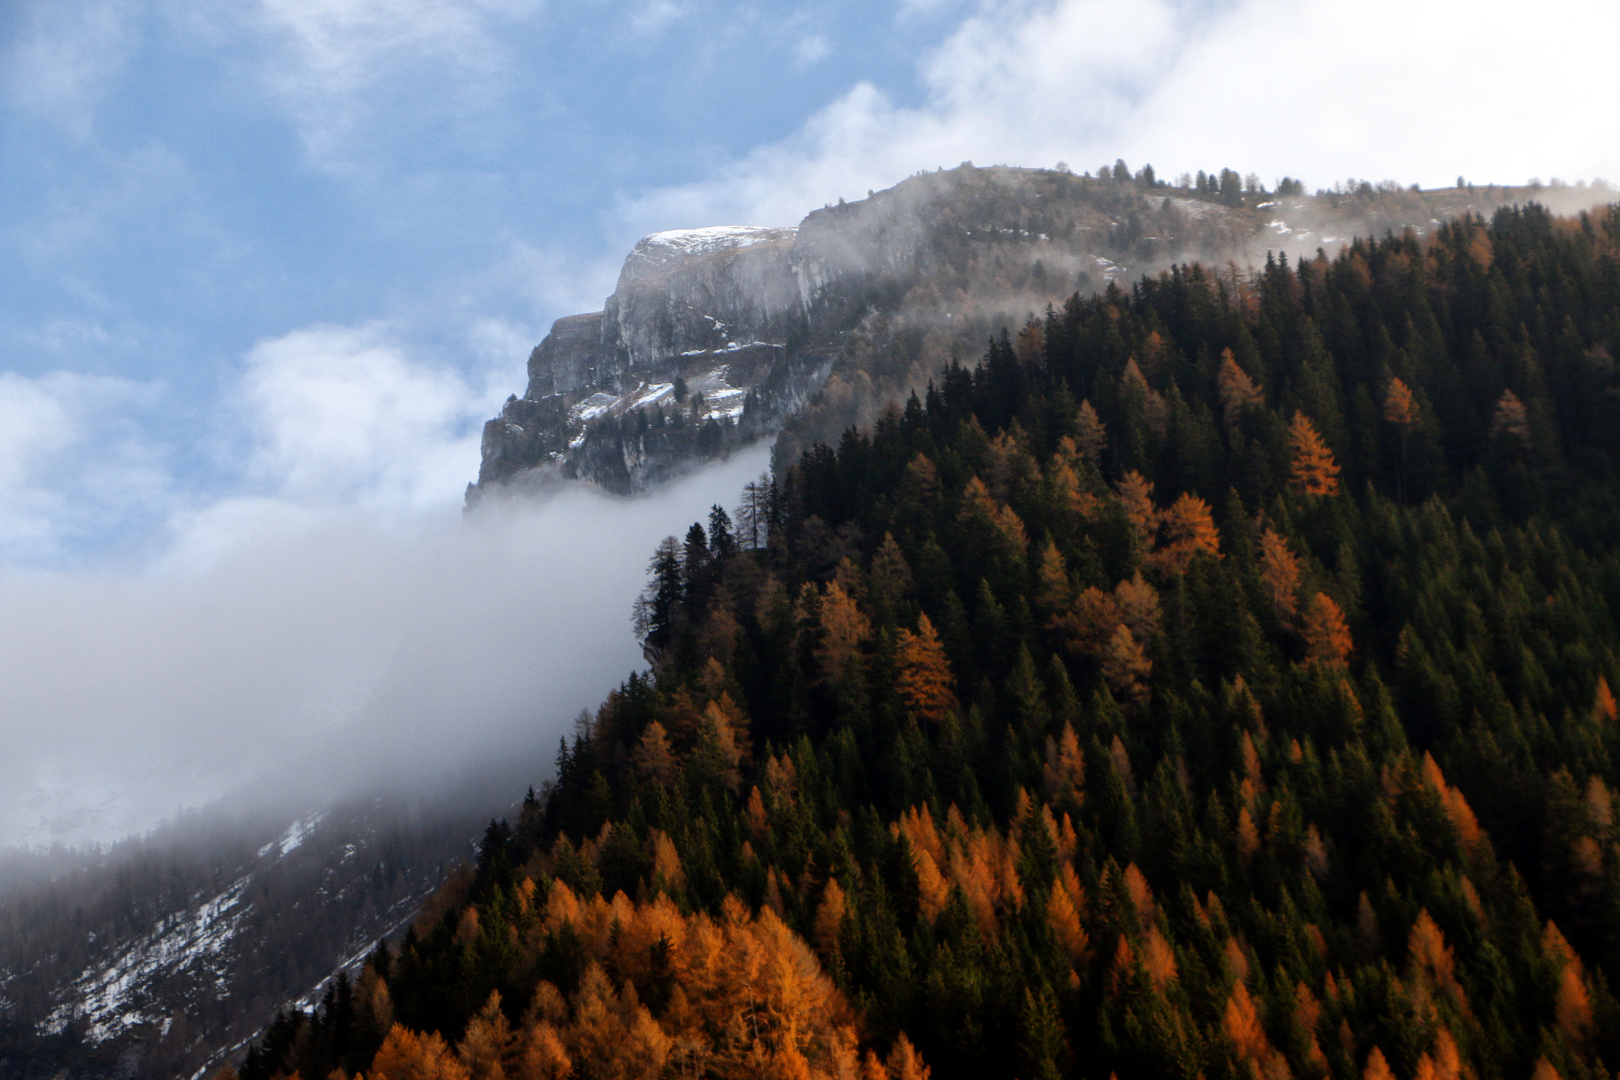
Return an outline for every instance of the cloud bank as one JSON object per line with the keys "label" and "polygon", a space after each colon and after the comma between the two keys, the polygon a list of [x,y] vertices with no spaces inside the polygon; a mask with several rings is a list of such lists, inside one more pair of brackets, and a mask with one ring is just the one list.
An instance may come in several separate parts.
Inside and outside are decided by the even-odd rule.
{"label": "cloud bank", "polygon": [[1609,43],[1620,37],[1620,6],[1551,0],[1533,11],[1503,4],[1458,5],[1447,0],[1376,0],[1350,5],[1328,0],[1252,0],[1203,4],[1161,0],[985,0],[919,62],[920,101],[904,105],[869,83],[859,83],[811,117],[789,138],[760,146],[701,181],[627,198],[625,216],[684,225],[731,221],[790,223],[808,207],[888,186],[917,170],[973,162],[1094,169],[1122,156],[1135,166],[1151,160],[1161,175],[1231,166],[1272,180],[1290,174],[1323,188],[1353,176],[1446,186],[1460,174],[1484,183],[1522,183],[1531,178],[1620,178],[1620,115],[1610,108]]}
{"label": "cloud bank", "polygon": [[706,516],[711,503],[734,504],[743,483],[767,466],[763,446],[644,498],[618,500],[578,488],[533,502],[489,505],[464,521],[454,508],[388,518],[360,508],[309,512],[292,527],[228,530],[228,541],[162,570],[0,578],[0,714],[8,718],[0,764],[0,843],[107,840],[152,826],[178,810],[219,798],[324,798],[386,784],[397,793],[428,789],[503,758],[533,763],[527,778],[536,783],[571,720],[642,663],[628,620],[650,553],[660,538]]}
{"label": "cloud bank", "polygon": [[[521,372],[514,328],[491,321],[474,334],[492,354],[508,356],[475,382],[382,324],[310,327],[258,343],[248,353],[204,442],[228,482],[212,497],[187,487],[133,418],[162,399],[163,386],[59,372],[34,378],[0,374],[0,767],[0,845],[111,840],[217,798],[313,799],[356,792],[367,785],[432,786],[505,758],[532,765],[526,779],[538,782],[563,730],[641,662],[628,617],[655,543],[736,499],[743,483],[767,467],[764,446],[644,498],[616,499],[578,488],[533,501],[491,502],[464,519],[460,492],[477,467],[480,426]],[[88,564],[62,556],[80,538],[108,525],[145,534],[128,552]]]}

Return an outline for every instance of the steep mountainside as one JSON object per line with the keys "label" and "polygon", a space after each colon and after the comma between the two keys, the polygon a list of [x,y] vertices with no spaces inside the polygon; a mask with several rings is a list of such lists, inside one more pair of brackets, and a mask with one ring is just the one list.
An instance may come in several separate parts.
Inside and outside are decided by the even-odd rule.
{"label": "steep mountainside", "polygon": [[[700,461],[790,424],[784,451],[790,457],[815,440],[835,438],[845,425],[871,423],[887,404],[923,387],[946,361],[975,355],[989,335],[1067,298],[1183,262],[1251,268],[1271,250],[1335,253],[1352,236],[1414,230],[1418,236],[1462,212],[1485,212],[1527,194],[1523,189],[1455,189],[1424,193],[1384,185],[1307,197],[1290,181],[1276,194],[1228,180],[1178,188],[1120,168],[1092,178],[1054,170],[964,167],[920,175],[860,201],[814,211],[796,228],[719,227],[652,234],[633,249],[602,312],[560,318],[529,359],[529,386],[486,425],[479,481],[468,489],[469,504],[503,486],[531,487],[562,478],[580,478],[618,492],[641,490]],[[1565,187],[1539,193],[1572,210],[1601,200],[1595,192]]]}
{"label": "steep mountainside", "polygon": [[144,840],[127,842],[99,855],[62,856],[45,882],[9,889],[0,900],[0,1077],[15,1078],[190,1077],[253,1037],[275,1010],[294,1000],[313,1007],[337,963],[358,961],[382,935],[398,930],[468,849],[478,821],[465,813],[378,800],[305,814],[283,829],[253,827],[238,821],[191,818]]}
{"label": "steep mountainside", "polygon": [[285,1016],[241,1066],[243,1080],[292,1074],[528,1080],[569,1076],[1263,1078],[1548,1080],[1610,1077],[1620,1055],[1620,828],[1613,807],[1620,771],[1620,367],[1620,207],[1564,220],[1531,206],[1265,268],[1238,283],[1195,266],[1070,302],[862,430],[811,448],[746,496],[737,524],[721,509],[656,551],[640,618],[659,663],[624,684],[559,752],[555,786],[485,833],[476,869],[447,883],[398,946],[377,951],[350,995],[311,1016]]}

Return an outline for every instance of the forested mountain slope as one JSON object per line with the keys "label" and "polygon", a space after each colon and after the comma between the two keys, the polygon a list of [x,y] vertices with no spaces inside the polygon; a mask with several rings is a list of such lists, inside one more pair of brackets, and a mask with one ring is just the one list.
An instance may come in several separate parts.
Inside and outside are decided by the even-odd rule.
{"label": "forested mountain slope", "polygon": [[659,549],[639,619],[659,663],[623,686],[559,753],[556,785],[486,834],[478,867],[445,886],[398,948],[385,948],[313,1018],[284,1017],[242,1066],[241,1076],[502,1077],[620,1076],[1105,1077],[1598,1078],[1620,1065],[1620,832],[1614,820],[1620,533],[1620,211],[1563,220],[1532,207],[1351,247],[1334,260],[1271,261],[1249,281],[1187,267],[1056,310],[837,447],[816,446],[749,495],[735,520],[722,512]]}
{"label": "forested mountain slope", "polygon": [[371,942],[407,922],[477,836],[478,817],[444,799],[413,806],[398,798],[343,801],[299,816],[290,826],[266,824],[266,814],[222,807],[186,816],[146,837],[123,841],[107,849],[39,855],[41,881],[18,883],[17,859],[4,865],[8,886],[0,902],[0,1077],[12,1080],[190,1077],[252,1039],[280,1003],[318,994],[340,959],[362,957]]}

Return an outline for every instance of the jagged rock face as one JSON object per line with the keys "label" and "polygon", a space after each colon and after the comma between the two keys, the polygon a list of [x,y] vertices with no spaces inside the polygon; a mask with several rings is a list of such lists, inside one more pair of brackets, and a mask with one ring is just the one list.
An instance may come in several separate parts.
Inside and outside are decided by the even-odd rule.
{"label": "jagged rock face", "polygon": [[798,311],[797,292],[790,260],[796,229],[722,227],[651,235],[640,242],[625,262],[615,292],[604,309],[603,334],[619,346],[627,370],[652,365],[674,356],[718,350],[754,342],[784,344]]}
{"label": "jagged rock face", "polygon": [[529,385],[524,398],[534,401],[573,391],[596,382],[599,375],[611,372],[613,352],[603,342],[604,312],[597,312],[566,317],[555,321],[550,334],[532,352],[528,362]]}
{"label": "jagged rock face", "polygon": [[1064,300],[1179,263],[1248,267],[1263,263],[1269,250],[1331,254],[1351,237],[1412,227],[1420,233],[1456,213],[1488,211],[1511,195],[1480,203],[1472,191],[1421,193],[1397,189],[1276,198],[1253,192],[1233,200],[1149,182],[1082,177],[1058,170],[964,167],[920,175],[860,201],[813,211],[796,229],[731,226],[652,234],[635,245],[602,312],[560,318],[530,357],[528,389],[485,426],[480,479],[468,489],[469,506],[493,488],[579,478],[620,493],[644,489],[702,459],[782,428],[826,388],[811,416],[792,421],[785,452],[870,421],[908,389],[920,389],[949,359],[978,355],[986,337]]}
{"label": "jagged rock face", "polygon": [[[761,433],[771,416],[802,403],[802,388],[787,354],[790,337],[802,336],[804,318],[792,258],[795,228],[717,227],[649,235],[632,251],[602,312],[560,318],[529,358],[529,385],[523,398],[510,398],[500,417],[486,425],[479,483],[468,496],[473,500],[489,485],[519,478],[529,484],[557,477],[584,478],[616,492],[632,491],[656,482],[693,460],[721,453],[727,446]],[[635,430],[625,430],[618,420],[640,414]]]}

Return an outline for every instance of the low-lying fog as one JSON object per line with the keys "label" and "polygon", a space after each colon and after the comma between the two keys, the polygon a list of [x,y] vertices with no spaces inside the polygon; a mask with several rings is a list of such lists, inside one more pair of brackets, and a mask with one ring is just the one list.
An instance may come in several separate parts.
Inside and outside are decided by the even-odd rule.
{"label": "low-lying fog", "polygon": [[[360,793],[380,784],[397,792],[443,784],[502,762],[550,762],[560,734],[643,661],[629,619],[656,542],[706,517],[712,503],[734,508],[744,483],[767,468],[768,448],[762,445],[643,497],[625,500],[574,488],[529,501],[489,502],[472,515],[447,510],[384,524],[357,511],[265,537],[194,570],[0,577],[0,846],[105,841],[149,829],[177,811],[224,798],[235,804]],[[506,805],[520,790],[491,791],[491,809]]]}

